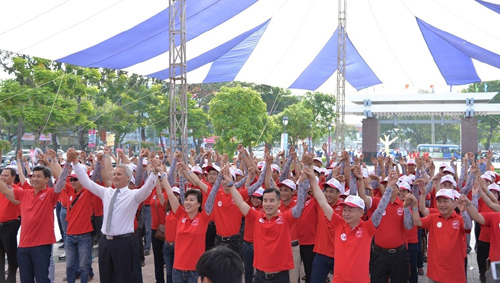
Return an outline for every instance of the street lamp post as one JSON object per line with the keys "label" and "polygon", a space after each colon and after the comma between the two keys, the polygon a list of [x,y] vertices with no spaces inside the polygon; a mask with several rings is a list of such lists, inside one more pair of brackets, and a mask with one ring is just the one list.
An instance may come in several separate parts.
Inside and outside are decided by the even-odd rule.
{"label": "street lamp post", "polygon": [[331,132],[332,126],[330,123],[327,125],[328,133],[328,148],[327,152],[330,156],[331,146],[330,148],[331,140]]}
{"label": "street lamp post", "polygon": [[288,140],[288,135],[286,132],[286,127],[288,123],[289,119],[287,116],[283,116],[282,121],[282,122],[284,126],[284,132],[282,135],[282,143],[281,141],[282,146],[282,150],[286,151],[285,152],[285,157],[287,156],[288,150],[288,144],[287,146]]}
{"label": "street lamp post", "polygon": [[310,132],[309,135],[308,141],[309,145],[308,143],[309,152],[315,152],[312,149],[312,122],[310,122],[309,127]]}

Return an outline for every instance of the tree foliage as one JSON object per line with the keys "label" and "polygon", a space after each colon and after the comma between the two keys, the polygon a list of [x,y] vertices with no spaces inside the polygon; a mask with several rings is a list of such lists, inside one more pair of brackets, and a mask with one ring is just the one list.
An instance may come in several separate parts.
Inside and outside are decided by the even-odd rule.
{"label": "tree foliage", "polygon": [[268,119],[266,112],[266,105],[262,100],[258,92],[252,89],[238,85],[235,87],[222,87],[221,89],[209,103],[209,115],[210,115],[215,134],[218,138],[216,148],[222,152],[229,153],[233,153],[238,143],[242,143],[245,146],[253,146],[258,140],[268,140],[269,137],[265,129]]}

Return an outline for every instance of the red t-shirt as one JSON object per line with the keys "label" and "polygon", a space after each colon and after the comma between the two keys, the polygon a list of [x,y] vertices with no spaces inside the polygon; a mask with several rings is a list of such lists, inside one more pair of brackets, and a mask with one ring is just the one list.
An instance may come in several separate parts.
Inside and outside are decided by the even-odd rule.
{"label": "red t-shirt", "polygon": [[428,265],[427,276],[434,281],[443,282],[466,282],[464,262],[464,257],[463,242],[464,236],[469,232],[465,230],[462,216],[453,212],[451,216],[447,219],[443,218],[440,214],[431,214],[421,219],[423,228],[429,230],[428,243]]}
{"label": "red t-shirt", "polygon": [[316,237],[317,231],[318,220],[317,201],[313,197],[309,196],[308,197],[305,202],[303,211],[298,221],[298,228],[299,232],[298,236],[300,245],[314,245]]}
{"label": "red t-shirt", "polygon": [[[481,241],[490,243],[490,232],[491,228],[483,225],[484,226],[481,226],[480,234],[478,239]],[[495,212],[491,209],[491,208],[487,206],[485,202],[481,199],[479,199],[478,204],[478,212],[483,213]]]}
{"label": "red t-shirt", "polygon": [[[408,243],[412,243],[413,244],[418,243],[419,239],[418,238],[418,227],[415,225],[414,224],[411,230],[406,230],[406,239]],[[412,212],[411,206],[410,208],[410,212]]]}
{"label": "red t-shirt", "polygon": [[102,199],[99,197],[95,195],[94,194],[92,200],[92,204],[93,212],[94,216],[103,216],[103,206]]}
{"label": "red t-shirt", "polygon": [[334,276],[332,282],[350,282],[354,283],[365,282],[370,282],[369,273],[369,267],[371,243],[376,230],[371,220],[366,221],[360,220],[359,224],[353,229],[347,224],[343,218],[335,213],[333,213],[330,223],[334,230],[335,254],[336,261],[334,267]]}
{"label": "red t-shirt", "polygon": [[190,219],[183,206],[179,206],[177,210],[174,214],[177,220],[177,225],[175,241],[174,256],[174,262],[173,266],[175,269],[187,271],[188,270],[196,270],[196,264],[201,256],[205,251],[205,236],[209,221],[209,217],[204,210],[200,213],[197,213],[193,219]]}
{"label": "red t-shirt", "polygon": [[171,210],[167,210],[169,211],[166,211],[164,220],[165,226],[165,242],[167,242],[171,243],[175,242],[175,239],[177,227],[177,220],[174,214]]}
{"label": "red t-shirt", "polygon": [[[149,203],[151,209],[151,213],[152,223],[151,228],[154,230],[158,229],[158,225],[160,224],[164,224],[165,206],[166,205],[161,205],[157,195],[156,190],[153,190],[155,193],[151,199]],[[168,197],[166,191],[163,191],[162,193],[165,199],[165,201],[168,201]]]}
{"label": "red t-shirt", "polygon": [[290,226],[297,222],[297,218],[293,218],[291,211],[285,212],[281,212],[270,220],[267,220],[265,213],[250,209],[246,216],[246,223],[253,223],[254,227],[254,268],[266,272],[276,272],[293,269],[294,267],[290,233]]}
{"label": "red t-shirt", "polygon": [[67,208],[68,206],[68,199],[69,197],[65,191],[66,190],[62,190],[59,197],[59,200],[64,208]]}
{"label": "red t-shirt", "polygon": [[[20,212],[19,205],[16,205],[11,202],[2,194],[0,194],[0,223],[18,219]],[[21,189],[20,187],[14,184],[13,183],[12,189]]]}
{"label": "red t-shirt", "polygon": [[[314,249],[313,251],[320,254],[333,258],[335,254],[335,245],[334,234],[335,232],[330,224],[330,222],[319,205],[316,206],[317,209],[318,223],[316,236]],[[337,203],[332,206],[334,212],[340,216],[342,215],[343,207],[340,203],[344,202],[340,199]]]}
{"label": "red t-shirt", "polygon": [[[67,182],[64,190],[69,197],[68,202],[66,221],[68,221],[67,234],[72,235],[78,235],[91,232],[93,231],[91,220],[92,214],[92,201],[94,196],[91,192],[84,188],[80,192],[76,193],[72,186]],[[71,206],[73,202],[78,196],[78,198],[72,208]]]}
{"label": "red t-shirt", "polygon": [[[403,202],[397,197],[394,202],[388,204],[386,210],[384,211],[382,219],[379,225],[375,234],[375,244],[380,247],[386,249],[396,248],[401,246],[406,243],[406,230],[404,226],[404,215]],[[370,209],[372,213],[376,210],[380,201],[380,198],[372,198],[372,203]]]}
{"label": "red t-shirt", "polygon": [[[248,242],[253,243],[254,237],[254,223],[252,222],[245,222],[244,231],[244,235],[243,239]],[[264,211],[261,205],[257,208],[253,207],[250,203],[251,209],[256,210],[263,213]]]}
{"label": "red t-shirt", "polygon": [[[281,212],[285,212],[290,211],[296,206],[297,202],[297,201],[296,197],[292,197],[292,199],[289,204],[285,206],[282,201],[280,206],[279,209]],[[290,227],[290,232],[291,240],[294,241],[299,239],[298,236],[299,232],[298,231],[298,221],[295,221]]]}
{"label": "red t-shirt", "polygon": [[[235,203],[232,197],[231,193],[227,193],[221,188],[217,193],[214,203],[214,207],[212,212],[214,216],[216,227],[217,233],[218,235],[228,237],[239,233],[241,226],[241,220],[243,216],[241,212]],[[244,200],[248,199],[248,194],[246,190],[238,190]]]}
{"label": "red t-shirt", "polygon": [[[500,261],[500,213],[496,212],[491,212],[487,213],[481,213],[485,220],[485,225],[484,223],[483,228],[490,227],[490,243],[491,243],[489,255],[490,261],[494,262],[495,261]],[[481,232],[482,234],[482,229]]]}
{"label": "red t-shirt", "polygon": [[20,238],[19,247],[32,247],[51,244],[55,243],[54,224],[54,215],[53,211],[60,194],[56,194],[52,188],[46,188],[35,195],[35,191],[30,185],[30,188],[24,190],[20,189],[14,189],[15,198],[20,201],[21,213],[22,214],[21,223],[22,228]]}

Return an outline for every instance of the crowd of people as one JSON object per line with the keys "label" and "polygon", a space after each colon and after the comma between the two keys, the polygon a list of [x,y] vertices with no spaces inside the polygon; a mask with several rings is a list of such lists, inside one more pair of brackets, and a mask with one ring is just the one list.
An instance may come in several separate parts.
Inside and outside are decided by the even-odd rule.
{"label": "crowd of people", "polygon": [[[145,255],[153,254],[156,283],[229,282],[328,282],[330,272],[334,282],[423,282],[467,282],[467,256],[471,229],[475,228],[477,260],[481,282],[495,282],[488,262],[500,261],[500,175],[494,171],[489,152],[483,162],[487,166],[478,166],[476,155],[470,152],[463,156],[460,173],[454,160],[438,165],[431,157],[401,158],[397,162],[390,157],[372,157],[370,166],[366,165],[364,156],[352,156],[346,151],[339,154],[327,152],[327,146],[323,144],[323,159],[309,150],[304,142],[301,155],[293,148],[273,156],[266,150],[264,160],[257,160],[240,144],[234,158],[207,150],[191,150],[188,157],[177,151],[157,152],[142,149],[138,157],[129,157],[121,150],[115,156],[110,148],[88,155],[70,148],[64,160],[52,150],[38,151],[32,167],[19,151],[16,163],[5,167],[0,177],[0,282],[16,282],[17,268],[22,282],[55,282],[52,252],[55,241],[53,209],[58,205],[65,253],[67,282],[87,282],[93,280],[92,251],[94,245],[98,245],[98,271],[101,282],[143,282],[142,269]],[[423,277],[423,262],[427,262],[427,278]],[[19,244],[16,237],[20,226],[21,230]],[[5,273],[5,254],[9,268]],[[301,266],[305,275],[301,278]]]}

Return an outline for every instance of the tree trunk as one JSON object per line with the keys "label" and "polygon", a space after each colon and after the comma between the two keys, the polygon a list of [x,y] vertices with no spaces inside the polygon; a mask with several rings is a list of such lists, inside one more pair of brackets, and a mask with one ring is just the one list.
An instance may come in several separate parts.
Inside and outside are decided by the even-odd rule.
{"label": "tree trunk", "polygon": [[166,152],[165,145],[163,141],[161,132],[160,130],[159,136],[160,140],[160,144],[163,152]]}
{"label": "tree trunk", "polygon": [[17,136],[17,141],[16,152],[17,152],[22,149],[22,138],[24,133],[24,129],[22,117],[19,117],[18,119]]}
{"label": "tree trunk", "polygon": [[494,129],[496,128],[496,123],[492,121],[490,121],[490,127],[486,142],[485,146],[486,147],[484,148],[488,150],[490,147],[490,145]]}
{"label": "tree trunk", "polygon": [[[87,143],[85,142],[84,135],[84,131],[82,126],[78,126],[77,133],[77,139],[80,146],[80,150],[85,150],[86,146],[87,148]],[[96,137],[97,140],[100,137]]]}
{"label": "tree trunk", "polygon": [[52,142],[53,150],[57,152],[58,148],[57,138],[57,134],[56,133],[52,133],[51,138],[52,138]]}

